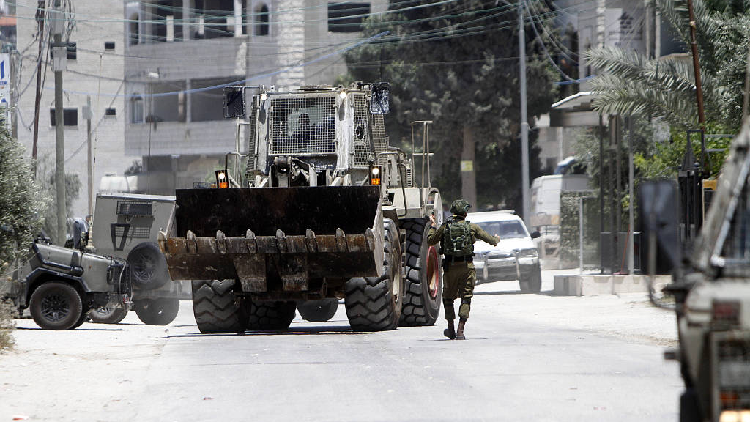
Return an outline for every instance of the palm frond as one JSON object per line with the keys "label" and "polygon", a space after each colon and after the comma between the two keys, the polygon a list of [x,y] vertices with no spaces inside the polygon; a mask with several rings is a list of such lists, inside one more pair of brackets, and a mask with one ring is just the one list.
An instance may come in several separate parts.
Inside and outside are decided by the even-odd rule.
{"label": "palm frond", "polygon": [[662,117],[670,123],[682,126],[693,126],[697,120],[697,109],[694,94],[689,91],[676,91],[655,89],[633,80],[627,80],[611,74],[604,74],[595,78],[592,82],[592,91],[597,94],[593,103],[594,109],[604,114],[633,114],[657,117]]}

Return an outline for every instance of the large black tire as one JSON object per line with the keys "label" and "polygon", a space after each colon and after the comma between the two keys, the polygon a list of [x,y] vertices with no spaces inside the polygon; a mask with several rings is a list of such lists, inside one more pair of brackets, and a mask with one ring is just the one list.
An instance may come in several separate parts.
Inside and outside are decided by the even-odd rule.
{"label": "large black tire", "polygon": [[700,413],[700,409],[698,401],[698,397],[694,389],[688,388],[680,395],[680,405],[679,422],[701,422],[702,418]]}
{"label": "large black tire", "polygon": [[527,293],[533,293],[535,294],[540,293],[542,280],[541,277],[541,268],[539,264],[532,267],[527,273],[522,273],[519,282],[520,288],[522,292]]}
{"label": "large black tire", "polygon": [[345,288],[346,295],[345,300],[346,312],[351,328],[356,331],[377,331],[395,329],[398,325],[400,318],[404,293],[404,285],[402,273],[401,250],[398,238],[398,229],[391,219],[384,219],[385,232],[384,251],[384,270],[382,275],[378,277],[354,278],[347,281]]}
{"label": "large black tire", "polygon": [[427,219],[408,219],[403,221],[402,226],[406,231],[405,242],[404,282],[405,290],[402,313],[399,325],[404,326],[432,326],[438,318],[442,297],[442,281],[440,267],[440,256],[435,247],[427,245],[427,238],[429,227]]}
{"label": "large black tire", "polygon": [[338,308],[338,300],[334,298],[328,298],[330,299],[314,300],[310,300],[297,303],[297,310],[302,318],[311,322],[325,322],[331,319],[335,314]]}
{"label": "large black tire", "polygon": [[158,299],[142,299],[134,301],[133,305],[135,313],[142,322],[147,325],[166,325],[172,322],[177,316],[179,309],[179,299],[160,298]]}
{"label": "large black tire", "polygon": [[267,302],[251,302],[247,310],[248,315],[247,326],[248,330],[287,330],[295,316],[296,304],[292,301],[271,301]]}
{"label": "large black tire", "polygon": [[33,319],[42,329],[57,330],[63,330],[74,328],[83,315],[83,304],[79,293],[75,288],[67,284],[60,282],[48,282],[39,286],[32,294],[29,305],[31,315]]}
{"label": "large black tire", "polygon": [[170,279],[167,267],[166,259],[155,243],[150,243],[146,242],[138,245],[132,249],[128,255],[127,260],[132,283],[134,287],[144,289],[155,289],[160,287],[167,283]]}
{"label": "large black tire", "polygon": [[193,311],[198,328],[201,333],[235,333],[244,332],[246,327],[246,317],[241,305],[235,299],[233,290],[234,280],[192,280]]}
{"label": "large black tire", "polygon": [[128,309],[124,307],[115,307],[111,305],[91,309],[87,314],[92,323],[109,324],[117,324],[125,318],[128,312]]}

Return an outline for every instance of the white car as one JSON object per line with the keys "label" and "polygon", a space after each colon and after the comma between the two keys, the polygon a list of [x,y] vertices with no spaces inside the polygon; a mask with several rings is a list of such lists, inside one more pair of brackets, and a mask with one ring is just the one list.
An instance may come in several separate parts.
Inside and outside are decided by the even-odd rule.
{"label": "white car", "polygon": [[491,235],[500,237],[498,243],[495,247],[479,239],[474,245],[474,255],[473,262],[475,266],[478,279],[483,281],[508,280],[519,280],[521,291],[537,293],[541,290],[541,270],[538,251],[532,240],[540,236],[538,232],[529,233],[522,219],[512,211],[471,212],[467,216],[468,221],[476,224]]}

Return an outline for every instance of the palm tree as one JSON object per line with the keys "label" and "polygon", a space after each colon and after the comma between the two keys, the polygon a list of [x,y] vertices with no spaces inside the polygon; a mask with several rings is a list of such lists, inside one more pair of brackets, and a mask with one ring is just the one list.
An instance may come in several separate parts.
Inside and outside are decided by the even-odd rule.
{"label": "palm tree", "polygon": [[[641,54],[613,47],[586,51],[585,59],[602,73],[592,80],[592,91],[597,94],[594,104],[595,109],[603,113],[620,114],[635,114],[654,117],[661,117],[670,124],[682,127],[695,127],[697,123],[696,88],[692,64],[675,59],[650,59]],[[739,128],[741,121],[742,92],[748,41],[747,29],[750,19],[747,14],[732,14],[728,12],[710,11],[702,0],[693,0],[694,4],[704,99],[705,113],[709,122],[729,128]],[[661,14],[669,23],[679,39],[688,46],[690,41],[689,22],[685,0],[657,0],[657,6]]]}

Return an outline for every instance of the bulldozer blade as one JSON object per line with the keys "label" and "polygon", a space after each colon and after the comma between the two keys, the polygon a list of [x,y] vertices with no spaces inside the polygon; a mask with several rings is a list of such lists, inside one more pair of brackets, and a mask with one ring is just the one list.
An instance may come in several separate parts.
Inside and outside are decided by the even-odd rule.
{"label": "bulldozer blade", "polygon": [[379,188],[375,186],[348,186],[340,187],[253,188],[245,189],[189,189],[177,191],[177,205],[171,233],[161,244],[166,256],[171,277],[176,280],[221,279],[239,279],[245,292],[267,292],[269,279],[280,279],[283,291],[306,291],[309,280],[315,278],[344,278],[374,276],[382,273],[383,253],[382,212],[380,205]]}

